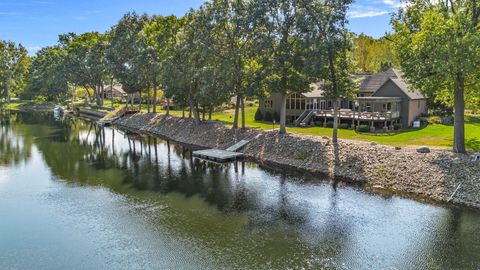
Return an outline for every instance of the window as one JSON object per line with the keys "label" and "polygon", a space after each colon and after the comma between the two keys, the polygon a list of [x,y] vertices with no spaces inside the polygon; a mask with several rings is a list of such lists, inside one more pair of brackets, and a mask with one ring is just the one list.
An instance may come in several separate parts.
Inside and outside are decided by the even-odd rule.
{"label": "window", "polygon": [[287,99],[286,108],[289,110],[305,110],[307,101],[305,97],[302,95],[294,93],[295,94],[291,94]]}
{"label": "window", "polygon": [[418,109],[420,109],[421,105],[421,101],[419,99],[418,104]]}
{"label": "window", "polygon": [[264,103],[264,108],[268,109],[272,108],[273,104],[273,101],[271,100],[265,100]]}
{"label": "window", "polygon": [[391,103],[387,103],[387,110],[390,111],[391,111],[392,107],[392,104]]}

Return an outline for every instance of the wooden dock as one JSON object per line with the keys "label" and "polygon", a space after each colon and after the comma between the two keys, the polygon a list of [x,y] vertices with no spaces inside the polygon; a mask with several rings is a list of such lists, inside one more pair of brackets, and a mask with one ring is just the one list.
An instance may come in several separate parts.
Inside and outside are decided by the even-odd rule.
{"label": "wooden dock", "polygon": [[219,162],[217,163],[222,163],[234,160],[241,158],[243,158],[244,154],[242,153],[234,152],[226,150],[216,149],[208,149],[206,150],[194,151],[193,154],[194,157],[210,161]]}
{"label": "wooden dock", "polygon": [[245,154],[237,152],[237,151],[244,147],[259,135],[254,133],[253,135],[243,139],[239,141],[233,145],[224,150],[220,149],[211,149],[196,151],[192,153],[194,157],[201,159],[218,163],[223,163],[243,158]]}

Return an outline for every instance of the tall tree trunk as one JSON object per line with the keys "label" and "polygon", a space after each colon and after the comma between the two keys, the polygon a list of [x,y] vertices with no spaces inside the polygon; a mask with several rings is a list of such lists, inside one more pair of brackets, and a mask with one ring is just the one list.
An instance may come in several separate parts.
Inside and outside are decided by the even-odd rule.
{"label": "tall tree trunk", "polygon": [[101,106],[104,106],[105,93],[104,92],[104,85],[103,80],[100,86],[101,96]]}
{"label": "tall tree trunk", "polygon": [[185,109],[186,108],[182,107],[182,118],[185,119]]}
{"label": "tall tree trunk", "polygon": [[166,98],[167,104],[167,108],[166,115],[169,116],[170,114],[170,99],[168,98]]}
{"label": "tall tree trunk", "polygon": [[335,98],[333,99],[334,115],[333,133],[332,138],[333,143],[337,143],[338,139],[338,104],[339,98],[337,98],[338,92],[337,74],[336,73],[334,60],[335,58],[334,51],[333,47],[330,46],[329,51],[329,67],[333,90]]}
{"label": "tall tree trunk", "polygon": [[246,123],[245,118],[245,98],[243,97],[241,97],[241,107],[242,123],[241,128],[244,129],[245,129],[245,121]]}
{"label": "tall tree trunk", "polygon": [[86,87],[84,86],[85,91],[87,95],[87,100],[89,104],[92,102],[91,95],[89,91],[88,87]]}
{"label": "tall tree trunk", "polygon": [[148,87],[147,92],[147,113],[150,113],[150,94],[151,90],[150,87]]}
{"label": "tall tree trunk", "polygon": [[100,84],[95,87],[95,94],[96,102],[97,106],[102,106],[103,104],[102,105],[101,92],[101,86]]}
{"label": "tall tree trunk", "polygon": [[140,90],[138,93],[139,97],[139,101],[138,106],[139,104],[139,109],[141,112],[142,106],[142,94]]}
{"label": "tall tree trunk", "polygon": [[280,120],[280,125],[279,134],[286,134],[286,109],[287,93],[283,92],[281,94],[281,101]]}
{"label": "tall tree trunk", "polygon": [[456,83],[456,87],[454,95],[455,118],[454,121],[454,151],[458,153],[466,153],[465,144],[465,138],[464,115],[465,110],[464,87],[464,78],[463,74],[457,74]]}
{"label": "tall tree trunk", "polygon": [[237,95],[235,107],[234,120],[232,129],[237,129],[238,127],[239,110],[240,105],[241,101],[240,95]]}
{"label": "tall tree trunk", "polygon": [[199,125],[200,123],[200,119],[198,111],[196,107],[196,105],[194,105],[194,103],[192,99],[191,98],[189,102],[190,104],[190,108],[193,114],[194,118],[195,124]]}
{"label": "tall tree trunk", "polygon": [[211,121],[212,120],[213,106],[214,105],[210,105],[209,108],[209,113],[208,120]]}
{"label": "tall tree trunk", "polygon": [[333,100],[334,117],[333,130],[333,134],[332,139],[333,143],[337,143],[338,139],[338,112],[339,110],[338,105],[338,101],[340,101],[336,98],[334,99]]}
{"label": "tall tree trunk", "polygon": [[113,77],[110,81],[111,85],[110,84],[111,88],[111,105],[113,109],[115,107],[114,103],[114,99],[113,84]]}
{"label": "tall tree trunk", "polygon": [[154,82],[153,87],[153,92],[154,90],[153,97],[153,113],[156,113],[157,111],[157,89],[156,82]]}
{"label": "tall tree trunk", "polygon": [[205,121],[206,119],[206,107],[204,104],[202,107],[202,121]]}

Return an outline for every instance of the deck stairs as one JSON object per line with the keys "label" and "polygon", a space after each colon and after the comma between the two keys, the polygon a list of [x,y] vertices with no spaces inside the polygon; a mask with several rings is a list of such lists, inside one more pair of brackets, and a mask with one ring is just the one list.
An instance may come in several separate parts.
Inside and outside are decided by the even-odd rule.
{"label": "deck stairs", "polygon": [[306,110],[294,121],[295,126],[306,126],[308,123],[312,118],[315,114],[315,111],[313,110]]}

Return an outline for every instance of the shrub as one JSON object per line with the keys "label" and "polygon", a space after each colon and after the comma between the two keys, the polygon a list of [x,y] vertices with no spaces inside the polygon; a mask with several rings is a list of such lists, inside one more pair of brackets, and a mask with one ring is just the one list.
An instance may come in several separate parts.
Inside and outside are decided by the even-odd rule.
{"label": "shrub", "polygon": [[331,121],[329,121],[326,123],[326,127],[331,128],[333,128],[333,123],[335,122]]}
{"label": "shrub", "polygon": [[263,120],[268,122],[272,122],[273,120],[271,112],[267,111],[266,110]]}
{"label": "shrub", "polygon": [[339,126],[340,129],[348,129],[349,128],[349,124],[347,123],[341,123]]}
{"label": "shrub", "polygon": [[258,101],[246,101],[246,107],[251,107],[256,106],[258,105]]}
{"label": "shrub", "polygon": [[370,126],[368,125],[361,125],[359,126],[358,127],[358,131],[361,132],[370,132]]}
{"label": "shrub", "polygon": [[255,121],[262,121],[263,119],[263,114],[260,109],[257,109],[257,110],[254,117]]}
{"label": "shrub", "polygon": [[46,97],[42,95],[38,95],[40,96],[36,96],[34,100],[34,103],[38,104],[45,103],[47,101],[47,97]]}
{"label": "shrub", "polygon": [[397,130],[401,129],[401,124],[394,124],[394,130]]}
{"label": "shrub", "polygon": [[442,122],[442,121],[441,117],[437,116],[432,116],[428,118],[428,122],[432,124],[441,124]]}
{"label": "shrub", "polygon": [[280,122],[280,115],[276,112],[274,112],[273,118],[276,122]]}

